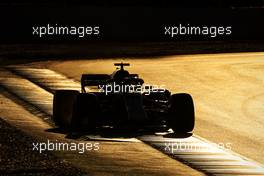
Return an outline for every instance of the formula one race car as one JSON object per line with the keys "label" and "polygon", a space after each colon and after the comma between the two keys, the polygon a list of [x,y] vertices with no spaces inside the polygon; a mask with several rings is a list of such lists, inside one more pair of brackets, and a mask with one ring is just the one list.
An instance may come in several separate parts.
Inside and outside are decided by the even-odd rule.
{"label": "formula one race car", "polygon": [[74,90],[57,90],[54,95],[53,104],[53,120],[57,126],[75,131],[93,131],[97,129],[110,127],[111,128],[129,128],[133,129],[162,128],[166,130],[171,129],[177,133],[187,133],[192,131],[194,127],[195,117],[193,100],[191,96],[185,93],[171,94],[171,92],[163,88],[145,85],[143,79],[139,78],[138,74],[131,74],[123,68],[130,65],[127,63],[116,63],[113,65],[117,66],[117,70],[110,75],[106,74],[83,74],[81,78],[81,92]]}

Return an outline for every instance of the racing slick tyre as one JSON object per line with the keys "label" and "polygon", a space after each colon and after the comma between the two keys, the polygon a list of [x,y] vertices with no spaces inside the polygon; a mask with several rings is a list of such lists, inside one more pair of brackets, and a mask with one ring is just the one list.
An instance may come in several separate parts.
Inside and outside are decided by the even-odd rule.
{"label": "racing slick tyre", "polygon": [[173,94],[170,98],[169,114],[168,121],[168,126],[173,129],[174,132],[177,133],[186,133],[190,132],[194,129],[195,121],[195,116],[193,99],[192,99],[191,95],[185,93],[182,93],[178,94]]}
{"label": "racing slick tyre", "polygon": [[54,95],[53,100],[53,120],[56,126],[63,128],[67,128],[70,127],[72,115],[73,106],[76,98],[79,93],[79,91],[75,90],[57,90]]}
{"label": "racing slick tyre", "polygon": [[99,106],[98,100],[95,94],[89,93],[79,93],[81,94],[77,95],[75,103],[73,107],[73,114],[71,124],[71,129],[73,132],[82,131],[92,131],[96,128],[99,116],[100,116],[100,104]]}

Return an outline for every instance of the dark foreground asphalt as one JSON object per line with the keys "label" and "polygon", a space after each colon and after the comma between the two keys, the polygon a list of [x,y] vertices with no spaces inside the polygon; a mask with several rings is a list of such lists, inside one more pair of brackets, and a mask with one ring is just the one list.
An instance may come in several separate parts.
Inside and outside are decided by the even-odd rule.
{"label": "dark foreground asphalt", "polygon": [[37,141],[33,139],[25,134],[21,131],[10,125],[4,121],[0,117],[0,135],[1,133],[0,142],[0,175],[35,175],[40,176],[45,175],[86,175],[82,171],[59,159],[51,153],[46,151],[40,154],[38,151],[32,151],[32,143]]}

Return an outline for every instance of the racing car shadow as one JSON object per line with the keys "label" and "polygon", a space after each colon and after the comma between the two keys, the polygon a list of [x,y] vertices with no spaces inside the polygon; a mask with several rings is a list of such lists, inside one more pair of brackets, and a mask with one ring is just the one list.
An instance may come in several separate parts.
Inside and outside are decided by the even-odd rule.
{"label": "racing car shadow", "polygon": [[54,128],[47,129],[44,131],[54,133],[64,134],[68,134],[69,133],[67,129],[56,127]]}
{"label": "racing car shadow", "polygon": [[108,139],[117,138],[123,138],[121,139],[128,138],[135,138],[146,135],[150,135],[161,136],[165,138],[187,138],[193,135],[191,134],[193,133],[177,133],[165,131],[149,130],[142,130],[122,129],[108,129],[110,128],[102,129],[98,129],[94,131],[88,131],[74,132],[70,132],[65,129],[59,128],[51,128],[53,129],[49,129],[45,130],[48,132],[57,133],[66,134],[66,138],[71,139],[77,139],[82,138],[82,137],[91,135],[94,136],[99,136],[102,138],[110,138]]}

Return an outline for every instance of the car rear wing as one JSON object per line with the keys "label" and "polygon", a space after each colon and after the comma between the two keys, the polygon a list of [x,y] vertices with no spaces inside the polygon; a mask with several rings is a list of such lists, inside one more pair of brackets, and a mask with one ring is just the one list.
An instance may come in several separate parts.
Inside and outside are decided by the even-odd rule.
{"label": "car rear wing", "polygon": [[96,86],[106,84],[111,78],[111,76],[107,74],[83,74],[81,78],[81,84],[82,92],[85,92],[85,87],[88,86]]}
{"label": "car rear wing", "polygon": [[125,63],[121,62],[122,63],[114,63],[115,66],[130,66],[130,64],[129,63]]}
{"label": "car rear wing", "polygon": [[120,70],[124,70],[124,66],[130,66],[130,64],[129,63],[125,63],[121,62],[122,63],[114,63],[114,66],[120,66]]}

